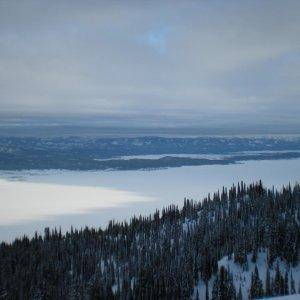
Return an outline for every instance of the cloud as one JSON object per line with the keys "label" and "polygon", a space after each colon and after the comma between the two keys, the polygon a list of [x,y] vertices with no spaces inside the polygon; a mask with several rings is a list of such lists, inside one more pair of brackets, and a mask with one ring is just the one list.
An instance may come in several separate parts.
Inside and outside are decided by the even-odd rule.
{"label": "cloud", "polygon": [[194,123],[198,120],[232,121],[232,114],[243,122],[254,123],[259,119],[269,123],[277,122],[284,106],[284,112],[279,122],[288,123],[296,113],[300,113],[299,89],[300,65],[300,1],[213,1],[184,2],[164,1],[139,2],[135,1],[118,2],[104,1],[41,1],[0,1],[0,99],[1,111],[10,113],[83,114],[97,113],[103,115],[113,114],[164,115],[179,116],[183,114],[192,118]]}

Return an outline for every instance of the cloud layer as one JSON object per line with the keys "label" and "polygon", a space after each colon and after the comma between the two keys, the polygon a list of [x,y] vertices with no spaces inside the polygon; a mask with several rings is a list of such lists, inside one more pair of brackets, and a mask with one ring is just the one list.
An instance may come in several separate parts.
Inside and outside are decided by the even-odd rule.
{"label": "cloud layer", "polygon": [[256,122],[299,125],[300,101],[300,1],[259,1],[211,1],[76,1],[0,1],[0,103],[2,113],[22,114],[77,114],[165,116],[193,120],[193,124],[204,122],[228,122],[237,121],[251,124]]}

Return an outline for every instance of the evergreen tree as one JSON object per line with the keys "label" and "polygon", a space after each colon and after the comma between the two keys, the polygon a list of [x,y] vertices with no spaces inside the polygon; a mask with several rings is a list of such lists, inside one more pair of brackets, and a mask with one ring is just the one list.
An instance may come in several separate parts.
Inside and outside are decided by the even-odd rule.
{"label": "evergreen tree", "polygon": [[200,300],[199,296],[199,292],[197,288],[196,293],[196,300]]}
{"label": "evergreen tree", "polygon": [[269,297],[272,296],[272,290],[271,285],[270,272],[268,266],[267,267],[266,277],[265,290],[265,296]]}
{"label": "evergreen tree", "polygon": [[243,300],[242,291],[241,286],[240,284],[238,293],[236,299],[237,300]]}
{"label": "evergreen tree", "polygon": [[274,295],[281,295],[281,288],[282,276],[279,268],[279,264],[278,261],[276,267],[275,272],[275,276],[273,286],[273,291]]}
{"label": "evergreen tree", "polygon": [[290,294],[295,294],[296,292],[295,288],[295,284],[292,273],[291,271],[291,285]]}
{"label": "evergreen tree", "polygon": [[212,294],[212,299],[215,300],[228,300],[235,299],[236,295],[236,293],[231,274],[222,266],[221,267],[214,282]]}
{"label": "evergreen tree", "polygon": [[289,284],[288,273],[286,270],[284,280],[284,295],[288,295],[289,293]]}
{"label": "evergreen tree", "polygon": [[253,299],[262,297],[264,293],[263,288],[262,281],[260,280],[258,270],[256,265],[253,273],[252,274],[251,278],[250,295],[250,299]]}
{"label": "evergreen tree", "polygon": [[205,300],[209,300],[209,292],[208,281],[206,281],[205,286]]}

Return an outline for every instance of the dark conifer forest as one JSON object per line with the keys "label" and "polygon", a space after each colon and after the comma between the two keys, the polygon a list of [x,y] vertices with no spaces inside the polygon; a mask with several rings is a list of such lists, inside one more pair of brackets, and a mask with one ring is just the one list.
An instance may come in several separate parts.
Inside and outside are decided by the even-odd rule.
{"label": "dark conifer forest", "polygon": [[[247,186],[242,183],[209,196],[199,203],[185,198],[183,208],[172,205],[149,216],[134,217],[128,222],[110,222],[105,230],[90,228],[78,230],[72,229],[63,235],[59,229],[50,230],[46,228],[43,235],[36,234],[33,238],[23,237],[0,245],[0,299],[187,299],[194,298],[203,299],[193,290],[201,279],[206,285],[206,299],[244,299],[242,291],[233,284],[234,280],[229,269],[218,267],[218,261],[226,256],[237,264],[247,268],[247,255],[251,254],[254,265],[259,251],[266,251],[268,263],[265,270],[266,280],[262,280],[256,266],[251,278],[251,285],[246,297],[252,299],[267,296],[294,294],[299,290],[299,279],[293,278],[292,272],[283,273],[278,266],[278,259],[291,268],[299,264],[300,234],[299,228],[300,214],[300,185],[282,187],[280,191],[264,188],[261,182]],[[268,271],[275,267],[273,274]],[[212,289],[208,288],[210,282]]]}

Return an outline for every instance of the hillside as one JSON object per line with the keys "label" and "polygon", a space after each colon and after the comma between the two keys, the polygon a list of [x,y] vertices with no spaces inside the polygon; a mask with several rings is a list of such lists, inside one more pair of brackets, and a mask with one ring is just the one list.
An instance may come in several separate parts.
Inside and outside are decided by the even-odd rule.
{"label": "hillside", "polygon": [[135,217],[129,222],[118,223],[111,221],[105,230],[90,228],[79,230],[72,229],[65,234],[46,228],[43,237],[37,234],[31,239],[24,237],[16,240],[11,244],[1,243],[0,248],[0,295],[4,299],[185,299],[193,298],[206,299],[243,299],[292,294],[299,291],[299,260],[300,238],[299,224],[300,216],[300,185],[288,186],[279,191],[264,188],[261,182],[247,186],[242,183],[209,196],[200,203],[185,199],[182,210],[172,205],[147,217]]}
{"label": "hillside", "polygon": [[[242,299],[247,299],[251,291],[251,276],[255,271],[255,267],[257,267],[260,280],[261,279],[264,289],[266,285],[267,269],[270,277],[270,284],[271,286],[271,281],[275,279],[278,268],[282,276],[287,276],[288,280],[287,287],[290,292],[293,288],[295,293],[299,291],[295,289],[300,279],[300,264],[293,266],[289,265],[285,261],[278,258],[273,262],[271,266],[268,265],[268,249],[262,249],[257,254],[256,261],[253,261],[253,254],[248,254],[246,264],[242,266],[239,264],[234,262],[234,255],[224,257],[218,261],[218,268],[224,267],[231,275],[236,293],[241,288]],[[192,298],[197,299],[197,294],[199,299],[205,299],[206,287],[205,282],[200,279],[194,289]],[[208,283],[209,290],[209,294],[212,295],[213,285],[215,280],[215,276],[212,276]],[[279,296],[277,297],[269,297],[264,299],[285,299],[286,296]],[[295,295],[295,299],[299,299],[300,296]],[[293,278],[294,283],[291,285],[291,278]],[[292,300],[294,295],[289,295]]]}

